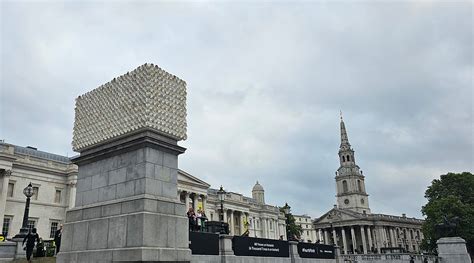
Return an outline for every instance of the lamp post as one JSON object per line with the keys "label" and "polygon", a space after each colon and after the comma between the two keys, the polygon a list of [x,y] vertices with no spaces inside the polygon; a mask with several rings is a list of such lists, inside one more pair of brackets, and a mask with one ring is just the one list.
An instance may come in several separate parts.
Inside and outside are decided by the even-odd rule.
{"label": "lamp post", "polygon": [[24,188],[23,192],[26,197],[27,197],[26,202],[24,214],[23,219],[22,226],[19,233],[13,238],[23,238],[27,235],[29,231],[28,226],[29,211],[30,203],[30,199],[33,195],[34,194],[33,189],[31,182],[30,182],[27,187]]}
{"label": "lamp post", "polygon": [[285,206],[281,208],[285,214],[286,222],[286,232],[287,240],[292,240],[291,236],[290,238],[289,223],[289,216],[291,207],[286,203],[285,202]]}
{"label": "lamp post", "polygon": [[220,199],[220,203],[221,209],[220,207],[221,213],[220,218],[220,222],[223,222],[224,216],[223,204],[225,197],[226,192],[225,191],[222,186],[221,186],[217,193],[218,195],[219,201]]}

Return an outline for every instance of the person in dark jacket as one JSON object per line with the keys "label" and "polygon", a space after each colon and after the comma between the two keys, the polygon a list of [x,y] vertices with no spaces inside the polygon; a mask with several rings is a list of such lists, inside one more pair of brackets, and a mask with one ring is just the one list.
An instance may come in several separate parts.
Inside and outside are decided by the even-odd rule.
{"label": "person in dark jacket", "polygon": [[26,243],[26,256],[29,263],[31,263],[31,258],[35,244],[35,242],[39,243],[40,242],[38,233],[37,232],[36,228],[33,228],[32,231],[27,234],[24,239],[22,244],[24,247],[25,241]]}
{"label": "person in dark jacket", "polygon": [[56,248],[56,254],[59,253],[60,250],[61,240],[63,226],[61,223],[59,226],[59,229],[56,230],[54,240]]}

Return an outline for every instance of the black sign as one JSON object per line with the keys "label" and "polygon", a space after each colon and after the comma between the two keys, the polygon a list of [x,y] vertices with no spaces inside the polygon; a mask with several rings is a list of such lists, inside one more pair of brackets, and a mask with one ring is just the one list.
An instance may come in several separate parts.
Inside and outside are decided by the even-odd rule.
{"label": "black sign", "polygon": [[235,256],[250,256],[273,257],[289,257],[289,247],[287,241],[279,240],[275,240],[256,238],[237,236],[233,237],[233,248]]}
{"label": "black sign", "polygon": [[199,232],[189,231],[189,247],[193,254],[200,255],[219,255],[219,235],[213,233]]}
{"label": "black sign", "polygon": [[301,258],[311,258],[330,259],[335,259],[335,251],[334,246],[330,245],[317,244],[307,243],[298,243],[297,247],[298,249],[298,254],[299,254]]}

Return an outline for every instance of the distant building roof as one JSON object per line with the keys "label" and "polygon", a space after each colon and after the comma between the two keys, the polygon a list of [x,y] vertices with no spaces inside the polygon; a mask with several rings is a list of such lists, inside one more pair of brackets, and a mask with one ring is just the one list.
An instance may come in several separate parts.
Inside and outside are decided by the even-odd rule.
{"label": "distant building roof", "polygon": [[[65,156],[55,154],[37,150],[38,149],[28,146],[29,147],[25,147],[4,143],[0,143],[0,146],[13,146],[14,148],[14,152],[15,154],[19,154],[31,156],[47,160],[64,163],[67,164],[71,163],[70,158]],[[3,148],[5,147],[0,147],[0,149]]]}

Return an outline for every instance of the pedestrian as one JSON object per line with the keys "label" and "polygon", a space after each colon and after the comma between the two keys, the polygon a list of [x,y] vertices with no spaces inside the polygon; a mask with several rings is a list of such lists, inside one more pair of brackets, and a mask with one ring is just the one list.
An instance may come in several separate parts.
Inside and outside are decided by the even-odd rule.
{"label": "pedestrian", "polygon": [[58,229],[56,230],[54,240],[56,248],[56,254],[58,254],[60,250],[61,240],[61,238],[62,234],[63,226],[64,225],[60,224]]}
{"label": "pedestrian", "polygon": [[44,247],[44,243],[42,239],[43,238],[39,238],[39,241],[36,246],[37,248],[36,252],[34,256],[37,257],[44,257],[45,255]]}
{"label": "pedestrian", "polygon": [[33,228],[25,237],[22,244],[24,247],[25,241],[26,243],[26,256],[29,263],[31,263],[31,259],[34,247],[35,247],[35,242],[39,243],[40,242],[38,233],[37,232],[36,228]]}
{"label": "pedestrian", "polygon": [[197,231],[201,231],[202,227],[202,220],[201,222],[202,213],[201,209],[198,209],[196,216],[197,227]]}
{"label": "pedestrian", "polygon": [[190,207],[187,213],[187,215],[189,223],[189,230],[191,231],[195,231],[196,227],[196,215],[193,208],[191,207]]}
{"label": "pedestrian", "polygon": [[414,256],[410,256],[410,263],[414,263]]}

